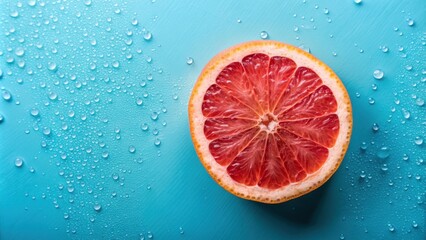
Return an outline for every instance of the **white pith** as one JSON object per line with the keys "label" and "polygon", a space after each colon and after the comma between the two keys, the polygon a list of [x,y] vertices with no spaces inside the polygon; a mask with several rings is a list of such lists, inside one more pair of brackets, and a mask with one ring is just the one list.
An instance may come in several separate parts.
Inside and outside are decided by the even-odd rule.
{"label": "white pith", "polygon": [[[224,55],[211,69],[208,69],[207,74],[201,80],[198,86],[197,91],[193,93],[190,104],[193,110],[190,121],[193,129],[192,135],[194,139],[199,145],[197,151],[205,166],[213,177],[220,180],[221,185],[239,195],[244,197],[248,196],[254,200],[275,202],[293,198],[307,192],[321,184],[332,175],[340,163],[341,159],[342,149],[346,149],[348,142],[348,137],[351,132],[351,118],[350,105],[346,91],[342,91],[342,86],[339,79],[324,65],[314,60],[292,47],[266,43],[262,45],[258,44],[243,47],[239,50],[234,50],[233,54]],[[304,66],[313,70],[322,80],[324,85],[328,86],[332,91],[338,104],[338,108],[336,112],[340,121],[340,131],[334,147],[329,148],[329,158],[319,170],[307,176],[304,180],[273,190],[268,189],[257,186],[247,186],[234,181],[228,174],[226,170],[227,166],[220,166],[214,159],[209,150],[209,145],[210,141],[205,137],[204,130],[204,123],[206,119],[203,115],[201,106],[205,92],[215,81],[217,76],[224,67],[233,62],[241,62],[242,58],[253,53],[262,53],[266,54],[270,57],[279,56],[290,58],[300,67]],[[271,121],[267,126],[260,123],[259,126],[269,133],[275,131],[275,121]]]}

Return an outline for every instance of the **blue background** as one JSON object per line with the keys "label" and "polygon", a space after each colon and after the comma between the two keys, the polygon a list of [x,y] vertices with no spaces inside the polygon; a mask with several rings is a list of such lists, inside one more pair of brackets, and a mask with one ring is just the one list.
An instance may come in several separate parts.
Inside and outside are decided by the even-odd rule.
{"label": "blue background", "polygon": [[[225,239],[426,239],[426,179],[425,144],[426,115],[424,107],[426,74],[426,1],[380,1],[366,0],[359,4],[350,1],[193,1],[135,1],[120,2],[91,0],[79,1],[12,1],[0,0],[0,92],[9,91],[13,97],[9,100],[0,97],[0,114],[4,117],[0,124],[0,239]],[[189,135],[187,112],[187,102],[193,85],[203,66],[218,52],[237,43],[260,38],[260,31],[266,31],[271,39],[289,43],[309,51],[330,66],[341,78],[348,90],[353,104],[354,126],[350,147],[342,165],[330,181],[321,188],[305,196],[283,204],[267,205],[239,199],[219,187],[208,175],[198,160]],[[374,79],[373,72],[379,68],[385,74],[381,80]],[[21,167],[15,167],[15,158],[24,159]],[[39,115],[31,116],[31,109],[38,109]],[[191,66],[186,63],[188,57],[195,59]],[[377,131],[372,130],[374,123],[380,127]]]}

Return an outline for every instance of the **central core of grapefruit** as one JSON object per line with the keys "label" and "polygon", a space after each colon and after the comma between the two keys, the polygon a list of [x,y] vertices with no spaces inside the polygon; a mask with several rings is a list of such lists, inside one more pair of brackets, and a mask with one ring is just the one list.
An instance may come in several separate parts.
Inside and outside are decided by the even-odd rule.
{"label": "central core of grapefruit", "polygon": [[261,117],[259,125],[260,129],[265,131],[269,133],[275,132],[278,125],[279,124],[277,118],[273,114],[269,113],[267,113]]}

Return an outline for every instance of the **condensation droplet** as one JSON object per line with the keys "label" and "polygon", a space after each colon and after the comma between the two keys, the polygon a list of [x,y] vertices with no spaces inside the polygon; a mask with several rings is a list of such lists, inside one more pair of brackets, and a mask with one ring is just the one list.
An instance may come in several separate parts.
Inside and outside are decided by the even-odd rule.
{"label": "condensation droplet", "polygon": [[132,145],[128,147],[130,148],[128,149],[130,153],[135,153],[136,149],[135,146]]}
{"label": "condensation droplet", "polygon": [[10,16],[13,18],[17,18],[19,16],[19,12],[16,10],[14,10],[10,12]]}
{"label": "condensation droplet", "polygon": [[54,71],[58,68],[57,67],[56,63],[52,62],[49,62],[48,64],[48,68],[50,71]]}
{"label": "condensation droplet", "polygon": [[2,92],[2,98],[6,101],[10,101],[12,97],[11,93],[7,90],[4,89]]}
{"label": "condensation droplet", "polygon": [[36,0],[28,0],[27,4],[32,7],[34,7],[36,4]]}
{"label": "condensation droplet", "polygon": [[18,158],[15,159],[15,166],[19,168],[22,167],[24,162],[23,159],[18,157]]}
{"label": "condensation droplet", "polygon": [[194,59],[192,57],[188,57],[186,61],[187,65],[192,65],[194,63]]}
{"label": "condensation droplet", "polygon": [[19,47],[15,49],[15,54],[19,57],[23,56],[25,54],[25,50],[23,48]]}
{"label": "condensation droplet", "polygon": [[403,116],[405,119],[409,119],[411,115],[410,111],[406,110],[408,109],[402,108],[401,110],[403,114]]}
{"label": "condensation droplet", "polygon": [[93,207],[95,211],[99,212],[100,210],[101,212],[102,207],[99,203],[95,203]]}
{"label": "condensation droplet", "polygon": [[421,145],[423,144],[423,138],[419,136],[416,136],[414,141],[416,145],[420,146]]}
{"label": "condensation droplet", "polygon": [[260,34],[260,38],[263,39],[268,39],[269,38],[269,34],[265,31],[261,31]]}
{"label": "condensation droplet", "polygon": [[39,115],[39,110],[37,108],[33,108],[30,110],[30,114],[34,117],[38,117]]}
{"label": "condensation droplet", "polygon": [[377,123],[373,123],[372,129],[374,133],[375,132],[379,131],[379,125]]}
{"label": "condensation droplet", "polygon": [[388,224],[388,229],[390,232],[394,232],[395,231],[395,227],[391,224]]}
{"label": "condensation droplet", "polygon": [[139,106],[141,106],[143,104],[143,100],[141,98],[137,98],[136,100],[136,104]]}
{"label": "condensation droplet", "polygon": [[382,79],[384,76],[384,75],[383,71],[379,70],[375,70],[373,73],[374,78],[378,80]]}
{"label": "condensation droplet", "polygon": [[143,131],[147,131],[149,127],[148,128],[148,124],[144,123],[142,125],[141,123],[141,128]]}
{"label": "condensation droplet", "polygon": [[143,36],[144,40],[149,41],[152,39],[152,33],[149,31],[145,31],[147,32],[144,32]]}
{"label": "condensation droplet", "polygon": [[376,155],[378,155],[376,156],[382,159],[385,159],[389,157],[390,155],[389,150],[388,148],[384,146],[385,147],[381,147],[378,151]]}

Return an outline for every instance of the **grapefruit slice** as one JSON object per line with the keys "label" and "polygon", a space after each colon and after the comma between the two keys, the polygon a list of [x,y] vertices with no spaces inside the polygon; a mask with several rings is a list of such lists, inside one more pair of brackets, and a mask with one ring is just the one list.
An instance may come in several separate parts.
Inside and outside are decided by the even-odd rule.
{"label": "grapefruit slice", "polygon": [[209,62],[200,75],[193,89],[188,108],[191,135],[197,153],[203,165],[215,181],[232,194],[247,199],[267,203],[279,203],[298,197],[316,189],[327,181],[338,168],[347,150],[352,129],[352,111],[349,96],[341,81],[330,68],[310,54],[295,47],[275,41],[252,41],[235,46],[220,53]]}

